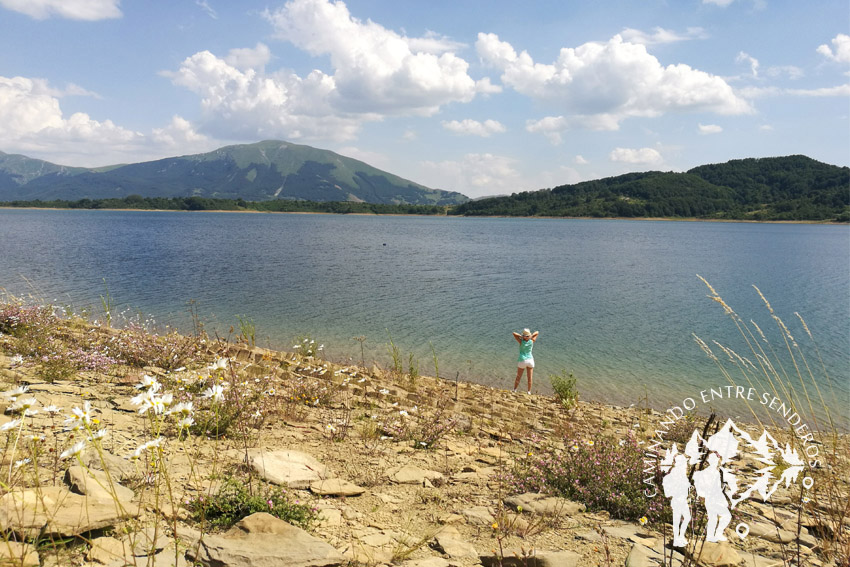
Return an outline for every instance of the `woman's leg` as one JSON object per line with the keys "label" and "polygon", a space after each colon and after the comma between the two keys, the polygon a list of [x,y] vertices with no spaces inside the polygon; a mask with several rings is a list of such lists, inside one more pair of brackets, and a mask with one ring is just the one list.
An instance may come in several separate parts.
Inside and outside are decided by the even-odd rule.
{"label": "woman's leg", "polygon": [[523,370],[520,366],[517,370],[517,373],[514,385],[513,390],[516,391],[519,385],[522,376]]}
{"label": "woman's leg", "polygon": [[531,392],[532,386],[532,381],[533,367],[528,367],[526,370],[527,374],[528,392]]}

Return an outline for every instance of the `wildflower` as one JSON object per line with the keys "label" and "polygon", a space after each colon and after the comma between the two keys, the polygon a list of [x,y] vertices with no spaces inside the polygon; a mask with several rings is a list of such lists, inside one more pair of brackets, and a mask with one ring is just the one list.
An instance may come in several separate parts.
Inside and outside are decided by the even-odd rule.
{"label": "wildflower", "polygon": [[151,448],[160,447],[163,439],[161,436],[155,439],[147,442],[137,447],[133,454],[132,458],[137,459],[141,456],[141,454]]}
{"label": "wildflower", "polygon": [[808,503],[812,500],[808,497],[804,496],[801,500],[803,504]]}
{"label": "wildflower", "polygon": [[194,417],[188,416],[179,420],[177,424],[180,429],[191,427],[195,422],[193,418]]}
{"label": "wildflower", "polygon": [[20,425],[21,421],[20,419],[15,419],[13,420],[8,422],[0,426],[0,432],[3,432],[11,430],[15,428],[19,425]]}
{"label": "wildflower", "polygon": [[28,386],[19,386],[13,389],[3,392],[3,395],[8,398],[13,399],[27,392],[28,390]]}
{"label": "wildflower", "polygon": [[594,445],[594,441],[592,440],[587,440],[586,443],[588,446],[592,446]]}
{"label": "wildflower", "polygon": [[382,388],[379,392],[380,394],[385,395],[389,394],[390,393],[388,389],[384,388]]}
{"label": "wildflower", "polygon": [[134,387],[138,389],[144,390],[150,392],[157,392],[161,388],[161,384],[153,377],[146,374],[141,377],[141,382]]}
{"label": "wildflower", "polygon": [[332,424],[327,424],[326,428],[331,432],[335,432],[337,431],[336,427]]}
{"label": "wildflower", "polygon": [[171,407],[166,413],[169,414],[176,414],[180,415],[185,416],[191,415],[193,411],[193,402],[181,402]]}
{"label": "wildflower", "polygon": [[23,359],[22,355],[18,354],[11,358],[11,365],[14,366],[18,366],[23,364]]}
{"label": "wildflower", "polygon": [[400,410],[398,414],[404,417],[405,417],[409,415],[407,411],[405,410]]}
{"label": "wildflower", "polygon": [[66,450],[60,454],[60,459],[65,459],[69,457],[76,456],[82,453],[86,445],[86,441],[82,441],[77,443],[70,448]]}
{"label": "wildflower", "polygon": [[82,424],[87,426],[91,424],[91,412],[92,410],[90,401],[86,401],[82,410],[78,407],[71,410],[73,415],[64,421],[67,424],[71,424],[68,429],[73,430],[78,429]]}
{"label": "wildflower", "polygon": [[25,465],[31,462],[31,458],[24,458],[26,459],[19,460],[14,463],[15,468]]}
{"label": "wildflower", "polygon": [[35,414],[38,410],[31,410],[32,406],[34,406],[37,402],[36,398],[32,397],[16,399],[14,403],[7,410],[14,412],[18,411],[22,413],[26,416]]}
{"label": "wildflower", "polygon": [[52,404],[51,405],[44,407],[43,410],[45,413],[52,414],[60,413],[62,410],[56,406]]}
{"label": "wildflower", "polygon": [[644,516],[639,519],[639,522],[641,526],[645,526],[648,522],[648,520],[647,516]]}
{"label": "wildflower", "polygon": [[493,522],[491,526],[491,527],[493,530],[497,530],[499,527],[498,523],[497,522]]}
{"label": "wildflower", "polygon": [[217,358],[212,364],[207,367],[211,372],[218,370],[225,370],[227,366],[229,359],[225,358]]}
{"label": "wildflower", "polygon": [[89,437],[89,441],[93,441],[98,440],[105,438],[107,434],[107,430],[105,429],[101,429],[96,431]]}
{"label": "wildflower", "polygon": [[214,385],[209,388],[203,392],[202,397],[205,398],[212,399],[213,402],[218,402],[222,398],[224,389],[222,385]]}

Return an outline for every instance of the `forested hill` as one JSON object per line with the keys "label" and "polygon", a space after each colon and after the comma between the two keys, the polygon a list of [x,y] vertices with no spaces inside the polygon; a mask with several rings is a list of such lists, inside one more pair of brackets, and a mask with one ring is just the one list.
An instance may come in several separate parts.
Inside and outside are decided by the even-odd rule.
{"label": "forested hill", "polygon": [[454,207],[450,214],[507,216],[634,217],[668,217],[741,220],[793,220],[850,222],[850,168],[825,164],[804,156],[734,160],[723,164],[704,165],[684,173],[662,172],[635,173],[541,190],[472,201]]}

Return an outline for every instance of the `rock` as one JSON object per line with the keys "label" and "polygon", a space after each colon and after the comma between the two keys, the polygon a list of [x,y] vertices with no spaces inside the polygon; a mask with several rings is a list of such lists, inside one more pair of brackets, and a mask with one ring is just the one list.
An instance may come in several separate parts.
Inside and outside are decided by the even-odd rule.
{"label": "rock", "polygon": [[444,559],[439,557],[432,557],[426,559],[412,560],[406,561],[400,564],[401,567],[449,567],[450,563]]}
{"label": "rock", "polygon": [[346,497],[353,496],[357,496],[365,492],[365,489],[346,480],[342,479],[328,479],[311,482],[310,487],[311,492],[320,496],[342,496]]}
{"label": "rock", "polygon": [[192,545],[187,552],[187,559],[199,563],[205,567],[224,567],[228,566],[251,567],[320,567],[340,565],[346,560],[337,550],[327,543],[290,524],[266,513],[257,513],[243,519],[223,535],[206,535]]}
{"label": "rock", "polygon": [[119,482],[125,481],[139,476],[140,474],[133,462],[114,455],[104,450],[100,453],[93,451],[84,452],[82,456],[83,462],[88,468],[103,471],[108,470],[113,479]]}
{"label": "rock", "polygon": [[636,544],[632,545],[631,549],[626,559],[625,567],[654,567],[659,564],[657,562],[650,558],[651,553],[645,546]]}
{"label": "rock", "polygon": [[292,450],[265,451],[257,450],[251,450],[248,456],[251,467],[264,479],[279,485],[284,484],[295,489],[308,489],[312,482],[325,479],[328,475],[326,467],[308,454]]}
{"label": "rock", "polygon": [[442,516],[438,519],[438,523],[442,525],[452,525],[464,522],[464,517],[458,514],[451,513],[447,515]]}
{"label": "rock", "polygon": [[105,564],[109,564],[117,560],[133,563],[133,555],[130,550],[128,544],[113,537],[100,537],[92,540],[90,548],[86,555],[87,560]]}
{"label": "rock", "polygon": [[495,515],[494,511],[488,507],[484,506],[477,506],[465,509],[460,511],[460,513],[469,524],[481,526],[491,526],[494,521]]}
{"label": "rock", "polygon": [[69,467],[66,472],[64,480],[73,492],[107,501],[117,498],[121,502],[127,504],[134,498],[134,492],[130,489],[120,485],[115,478],[110,477],[103,471],[88,469],[77,465]]}
{"label": "rock", "polygon": [[769,558],[748,553],[744,555],[744,565],[747,567],[784,567],[784,561],[780,558]]}
{"label": "rock", "polygon": [[515,510],[533,514],[548,515],[561,515],[572,516],[580,512],[584,512],[586,508],[583,504],[577,503],[564,498],[552,497],[537,493],[525,493],[520,495],[507,498],[504,503]]}
{"label": "rock", "polygon": [[112,500],[106,501],[73,493],[62,487],[43,487],[38,489],[28,489],[12,492],[0,497],[0,530],[16,532],[26,538],[43,537],[71,537],[87,532],[112,526],[118,522],[139,515],[130,509],[124,507]]}
{"label": "rock", "polygon": [[436,471],[422,469],[413,465],[406,465],[390,473],[390,479],[394,482],[401,484],[424,484],[426,480],[431,480],[442,479],[443,475]]}
{"label": "rock", "polygon": [[0,547],[0,565],[4,566],[27,567],[39,567],[40,563],[40,559],[35,548],[28,544],[11,541],[5,541]]}
{"label": "rock", "polygon": [[749,532],[748,537],[758,537],[776,543],[788,544],[795,540],[795,535],[791,532],[782,529],[773,523],[759,522],[755,522],[749,525]]}
{"label": "rock", "polygon": [[333,508],[323,508],[318,511],[318,522],[320,528],[333,528],[340,527],[343,522],[343,516],[340,510]]}
{"label": "rock", "polygon": [[702,545],[698,544],[694,550],[689,546],[685,549],[686,555],[691,558],[696,560],[698,563],[707,567],[732,567],[738,565],[741,561],[741,556],[726,542],[713,543],[711,542],[706,542]]}
{"label": "rock", "polygon": [[450,558],[453,559],[478,558],[478,553],[473,545],[463,540],[460,534],[456,528],[449,526],[441,529],[435,536],[435,547]]}

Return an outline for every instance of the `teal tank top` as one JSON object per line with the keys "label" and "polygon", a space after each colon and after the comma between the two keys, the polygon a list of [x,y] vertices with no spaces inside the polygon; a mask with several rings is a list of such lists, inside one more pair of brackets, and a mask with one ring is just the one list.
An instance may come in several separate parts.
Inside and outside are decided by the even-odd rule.
{"label": "teal tank top", "polygon": [[532,349],[535,341],[528,339],[530,340],[521,340],[520,345],[519,356],[518,361],[528,360],[533,358],[532,353]]}

